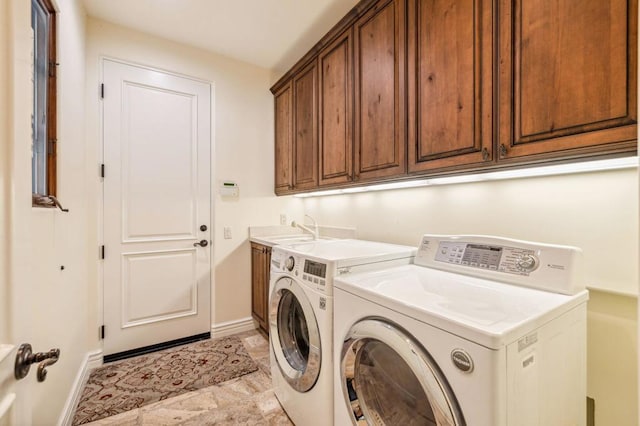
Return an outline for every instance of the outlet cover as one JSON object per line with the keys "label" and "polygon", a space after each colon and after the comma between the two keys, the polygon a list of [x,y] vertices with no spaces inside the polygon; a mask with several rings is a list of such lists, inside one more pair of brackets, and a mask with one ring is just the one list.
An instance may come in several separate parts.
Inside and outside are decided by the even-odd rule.
{"label": "outlet cover", "polygon": [[280,225],[286,225],[287,223],[287,215],[285,214],[280,214]]}

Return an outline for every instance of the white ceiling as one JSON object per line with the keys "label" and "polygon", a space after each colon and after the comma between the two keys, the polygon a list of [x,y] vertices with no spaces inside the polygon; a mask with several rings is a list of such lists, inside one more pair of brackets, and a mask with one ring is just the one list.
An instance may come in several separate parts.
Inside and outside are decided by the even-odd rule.
{"label": "white ceiling", "polygon": [[356,4],[358,0],[83,0],[88,15],[96,18],[157,36],[217,53],[279,72],[286,71],[299,59]]}

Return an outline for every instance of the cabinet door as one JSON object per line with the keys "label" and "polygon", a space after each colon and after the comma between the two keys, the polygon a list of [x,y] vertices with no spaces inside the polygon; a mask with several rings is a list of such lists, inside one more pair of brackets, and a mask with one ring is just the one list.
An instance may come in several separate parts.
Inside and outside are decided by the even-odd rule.
{"label": "cabinet door", "polygon": [[280,194],[285,193],[293,189],[292,170],[293,146],[292,142],[293,136],[293,131],[292,110],[293,106],[292,99],[292,89],[291,82],[283,87],[274,95],[275,111],[275,193]]}
{"label": "cabinet door", "polygon": [[449,0],[409,0],[408,9],[408,162],[409,172],[439,169],[485,162],[492,159],[492,31],[492,2],[488,0],[460,0],[453,3]]}
{"label": "cabinet door", "polygon": [[268,336],[269,333],[269,299],[270,295],[269,291],[270,281],[270,268],[272,251],[272,247],[265,247],[264,264],[264,294],[262,302],[263,303],[264,321],[265,323],[264,330]]}
{"label": "cabinet door", "polygon": [[252,263],[252,316],[259,324],[262,329],[266,330],[268,321],[266,305],[264,301],[268,296],[268,279],[267,266],[265,260],[266,256],[265,251],[266,247],[262,245],[251,243]]}
{"label": "cabinet door", "polygon": [[317,168],[318,164],[317,153],[318,149],[317,128],[317,70],[315,60],[293,77],[294,118],[294,190],[317,188],[318,178]]}
{"label": "cabinet door", "polygon": [[318,59],[319,69],[319,122],[320,126],[319,137],[319,185],[324,185],[351,182],[353,174],[353,118],[352,107],[353,94],[352,90],[353,70],[352,55],[353,51],[352,36],[353,31],[349,30],[321,52]]}
{"label": "cabinet door", "polygon": [[405,44],[405,0],[388,0],[379,2],[356,22],[354,27],[355,103],[355,138],[356,142],[355,163],[356,179],[365,180],[400,175],[406,173],[405,102],[404,56]]}
{"label": "cabinet door", "polygon": [[528,156],[532,159],[552,157],[554,152],[564,157],[611,151],[627,151],[635,149],[637,108],[637,0],[499,0],[499,139],[501,159]]}

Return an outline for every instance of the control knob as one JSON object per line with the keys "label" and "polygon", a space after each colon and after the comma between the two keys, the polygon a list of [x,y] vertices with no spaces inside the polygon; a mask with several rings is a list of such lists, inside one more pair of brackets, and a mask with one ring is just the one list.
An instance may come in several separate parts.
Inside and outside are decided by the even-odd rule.
{"label": "control knob", "polygon": [[530,272],[534,270],[538,267],[538,259],[533,255],[527,254],[522,256],[516,261],[516,265],[518,269],[524,272]]}
{"label": "control knob", "polygon": [[288,271],[292,271],[294,268],[295,264],[295,260],[293,256],[289,256],[286,260],[285,263],[285,267]]}

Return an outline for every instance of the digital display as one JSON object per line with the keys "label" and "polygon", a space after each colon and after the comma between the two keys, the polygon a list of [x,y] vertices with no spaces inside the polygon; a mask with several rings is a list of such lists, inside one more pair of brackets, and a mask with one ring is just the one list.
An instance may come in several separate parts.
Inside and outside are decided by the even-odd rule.
{"label": "digital display", "polygon": [[325,278],[326,274],[326,264],[321,263],[308,260],[305,260],[304,273],[310,274],[318,277]]}
{"label": "digital display", "polygon": [[460,242],[441,241],[439,245],[434,260],[463,266],[499,271],[504,247],[498,246]]}
{"label": "digital display", "polygon": [[462,258],[462,264],[467,264],[472,266],[481,265],[487,267],[493,267],[497,268],[500,262],[503,248],[484,245],[468,244],[467,245]]}

